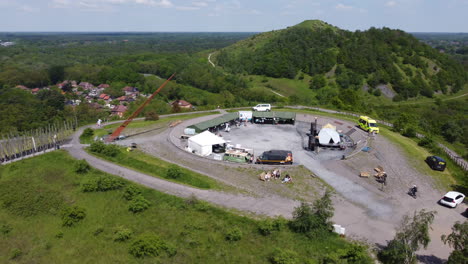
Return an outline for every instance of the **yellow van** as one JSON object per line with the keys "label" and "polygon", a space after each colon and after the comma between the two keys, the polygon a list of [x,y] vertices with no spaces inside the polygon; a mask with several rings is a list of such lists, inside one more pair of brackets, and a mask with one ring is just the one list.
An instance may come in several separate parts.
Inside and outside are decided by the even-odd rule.
{"label": "yellow van", "polygon": [[372,132],[379,133],[379,129],[376,121],[367,116],[360,116],[358,123],[359,127],[368,132]]}

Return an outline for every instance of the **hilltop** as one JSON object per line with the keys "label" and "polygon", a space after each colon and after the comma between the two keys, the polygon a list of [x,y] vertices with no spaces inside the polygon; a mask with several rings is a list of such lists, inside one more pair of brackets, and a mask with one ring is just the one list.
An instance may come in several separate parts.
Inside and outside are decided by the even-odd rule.
{"label": "hilltop", "polygon": [[222,49],[216,55],[217,64],[229,72],[292,79],[302,73],[312,76],[311,89],[332,88],[346,89],[351,88],[357,89],[364,88],[371,91],[380,85],[385,85],[396,93],[396,100],[406,99],[420,95],[432,97],[435,92],[442,93],[453,93],[462,89],[467,79],[467,75],[462,66],[444,54],[421,42],[411,35],[401,30],[369,28],[369,30],[352,32],[340,29],[321,20],[307,20],[299,24],[280,30],[258,34]]}

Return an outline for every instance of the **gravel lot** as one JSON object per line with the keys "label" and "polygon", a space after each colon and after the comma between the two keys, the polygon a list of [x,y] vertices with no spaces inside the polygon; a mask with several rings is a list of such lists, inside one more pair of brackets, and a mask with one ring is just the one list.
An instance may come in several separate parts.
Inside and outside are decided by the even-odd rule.
{"label": "gravel lot", "polygon": [[[124,140],[118,144],[138,143],[145,152],[204,174],[240,189],[243,194],[224,194],[212,191],[201,194],[199,198],[224,206],[261,214],[291,216],[292,208],[298,204],[298,200],[311,201],[324,192],[324,181],[338,192],[334,198],[335,212],[334,221],[346,228],[348,236],[365,240],[371,243],[384,244],[393,237],[395,228],[399,223],[403,215],[422,209],[434,210],[438,212],[431,233],[432,241],[427,250],[419,251],[421,263],[441,263],[449,254],[451,250],[440,241],[440,235],[450,233],[453,222],[466,220],[461,214],[465,208],[465,204],[454,210],[439,206],[436,202],[446,192],[435,189],[431,178],[420,173],[410,166],[400,149],[380,135],[370,139],[362,130],[357,130],[350,135],[359,145],[347,160],[330,159],[326,160],[317,159],[313,154],[302,149],[303,139],[297,129],[290,125],[263,125],[260,131],[256,125],[232,129],[226,138],[246,147],[252,145],[256,154],[269,149],[292,149],[296,165],[282,167],[286,171],[293,172],[295,183],[291,185],[282,184],[278,182],[260,182],[256,176],[260,171],[271,169],[271,166],[227,163],[197,156],[183,150],[184,144],[179,137],[185,127],[217,116],[213,115],[185,121],[174,128],[157,130]],[[359,171],[371,171],[378,165],[383,166],[389,176],[388,185],[384,188],[372,178],[358,178]],[[354,124],[342,120],[320,117],[321,124],[329,122],[345,132],[354,128]],[[418,198],[414,199],[405,193],[412,184],[417,184],[420,190]],[[297,114],[297,121],[312,121],[314,116],[302,114]],[[89,159],[83,153],[78,151],[75,144],[71,153],[79,153],[78,157]],[[367,153],[359,151],[367,143],[373,148]],[[312,177],[305,167],[319,177]],[[272,213],[265,213],[267,207]],[[151,185],[152,188],[158,189],[157,185]]]}

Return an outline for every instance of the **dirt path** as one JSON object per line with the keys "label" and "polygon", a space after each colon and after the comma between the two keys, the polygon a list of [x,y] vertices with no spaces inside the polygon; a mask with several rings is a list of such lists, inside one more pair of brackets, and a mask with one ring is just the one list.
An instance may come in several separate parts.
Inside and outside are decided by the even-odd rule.
{"label": "dirt path", "polygon": [[214,68],[215,66],[215,64],[211,61],[211,57],[213,53],[210,53],[208,56],[208,61]]}

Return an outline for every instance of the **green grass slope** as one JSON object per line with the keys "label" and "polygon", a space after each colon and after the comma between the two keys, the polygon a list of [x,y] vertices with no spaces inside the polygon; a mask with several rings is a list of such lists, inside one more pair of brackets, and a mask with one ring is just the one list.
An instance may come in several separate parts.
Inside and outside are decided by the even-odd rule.
{"label": "green grass slope", "polygon": [[[0,167],[0,263],[285,263],[279,261],[287,260],[297,263],[322,263],[321,261],[337,261],[344,258],[350,259],[349,263],[371,263],[361,247],[352,244],[330,233],[323,234],[311,239],[302,234],[294,233],[289,230],[285,219],[272,222],[258,221],[230,213],[193,199],[185,200],[142,187],[92,169],[82,174],[75,173],[78,161],[72,159],[62,150]],[[270,227],[271,235],[261,235],[258,227]],[[142,193],[129,197],[128,185]],[[134,257],[131,252],[137,255],[150,251],[154,256]],[[63,217],[75,224],[64,227]],[[73,214],[63,208],[73,208],[78,207]],[[92,190],[93,183],[99,182],[98,189]],[[144,208],[139,213],[132,213],[136,208]],[[84,219],[80,209],[84,210]]]}

